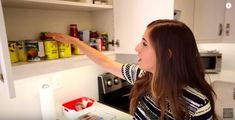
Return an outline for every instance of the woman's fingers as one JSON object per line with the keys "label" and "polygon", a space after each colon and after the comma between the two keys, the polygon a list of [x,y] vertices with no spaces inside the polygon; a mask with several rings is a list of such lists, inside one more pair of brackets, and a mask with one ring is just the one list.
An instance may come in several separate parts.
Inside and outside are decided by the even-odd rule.
{"label": "woman's fingers", "polygon": [[74,42],[80,39],[76,38],[75,38],[68,35],[65,35],[61,33],[47,33],[46,36],[50,37],[55,40],[58,41],[62,42],[63,43],[67,43],[72,44],[76,43]]}
{"label": "woman's fingers", "polygon": [[47,34],[46,32],[46,36],[51,37],[55,36],[56,33],[52,33],[48,32]]}
{"label": "woman's fingers", "polygon": [[70,41],[66,40],[65,35],[64,35],[60,33],[47,33],[46,36],[50,37],[55,40],[65,43],[69,42]]}

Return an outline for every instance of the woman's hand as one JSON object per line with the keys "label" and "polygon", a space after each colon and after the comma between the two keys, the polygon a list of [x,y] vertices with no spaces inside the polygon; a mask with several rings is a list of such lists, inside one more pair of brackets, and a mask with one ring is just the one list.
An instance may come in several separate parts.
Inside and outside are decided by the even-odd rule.
{"label": "woman's hand", "polygon": [[51,37],[53,37],[51,38],[57,41],[59,41],[63,43],[75,44],[77,42],[75,41],[80,41],[78,38],[72,37],[68,35],[66,35],[59,33],[46,33],[46,36]]}
{"label": "woman's hand", "polygon": [[91,47],[85,43],[80,41],[78,38],[72,37],[68,35],[66,35],[59,33],[47,33],[46,36],[51,37],[56,40],[61,42],[66,43],[72,44],[76,46],[85,54],[92,60],[97,64],[99,65],[107,71],[112,73],[117,76],[121,78],[124,78],[121,71],[122,65],[122,64],[115,61],[106,56],[97,50]]}

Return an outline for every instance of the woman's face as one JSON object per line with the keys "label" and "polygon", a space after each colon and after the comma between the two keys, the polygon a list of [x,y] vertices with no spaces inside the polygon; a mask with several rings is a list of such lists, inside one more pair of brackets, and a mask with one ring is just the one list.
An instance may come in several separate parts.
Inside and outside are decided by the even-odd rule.
{"label": "woman's face", "polygon": [[156,61],[156,56],[154,48],[151,43],[151,41],[149,37],[149,33],[150,31],[151,30],[147,29],[146,30],[141,41],[136,47],[135,49],[138,53],[138,64],[140,68],[146,71],[148,71],[154,73],[155,71],[156,64],[157,60]]}

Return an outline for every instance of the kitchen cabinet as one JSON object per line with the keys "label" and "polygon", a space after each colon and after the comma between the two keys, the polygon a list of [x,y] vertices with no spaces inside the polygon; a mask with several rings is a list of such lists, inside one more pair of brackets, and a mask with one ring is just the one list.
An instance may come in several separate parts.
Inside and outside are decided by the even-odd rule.
{"label": "kitchen cabinet", "polygon": [[52,60],[43,62],[39,62],[27,64],[17,64],[11,65],[6,41],[12,40],[37,39],[38,32],[47,31],[58,32],[67,34],[67,26],[72,23],[78,23],[78,29],[95,29],[101,32],[108,32],[109,36],[109,40],[120,40],[120,47],[115,47],[115,52],[105,52],[106,55],[113,57],[114,53],[134,53],[134,47],[141,39],[146,26],[151,21],[157,19],[173,19],[173,0],[165,0],[164,2],[160,0],[150,0],[146,1],[138,0],[115,0],[109,1],[112,5],[101,5],[59,0],[1,0],[0,11],[1,24],[0,28],[1,32],[0,39],[1,39],[0,46],[1,68],[4,78],[3,86],[6,87],[8,95],[11,98],[15,97],[14,84],[14,80],[16,80],[30,76],[34,76],[47,73],[48,72],[54,72],[81,66],[91,63],[84,55],[64,59]]}
{"label": "kitchen cabinet", "polygon": [[229,0],[195,0],[194,17],[194,31],[193,29],[196,39],[200,42],[234,42],[235,37],[234,36],[235,33],[234,30],[235,21],[234,16],[234,7],[229,8],[225,8],[227,3],[231,3],[233,7],[235,1]]}
{"label": "kitchen cabinet", "polygon": [[235,6],[235,1],[233,0],[226,0],[226,6],[229,7],[230,7],[230,2],[231,4],[231,8],[226,8],[225,14],[225,18],[224,31],[224,36],[223,41],[228,42],[235,42],[235,14],[234,16],[235,12],[235,9],[234,4]]}

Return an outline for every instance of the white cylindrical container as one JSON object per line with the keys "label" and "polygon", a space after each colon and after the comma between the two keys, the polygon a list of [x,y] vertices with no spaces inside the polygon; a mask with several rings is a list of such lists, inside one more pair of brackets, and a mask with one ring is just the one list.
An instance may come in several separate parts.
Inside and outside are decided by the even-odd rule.
{"label": "white cylindrical container", "polygon": [[39,91],[40,95],[40,102],[41,108],[42,120],[56,120],[56,112],[55,105],[54,94],[54,90],[52,86],[51,88],[51,86],[47,84],[43,84]]}

